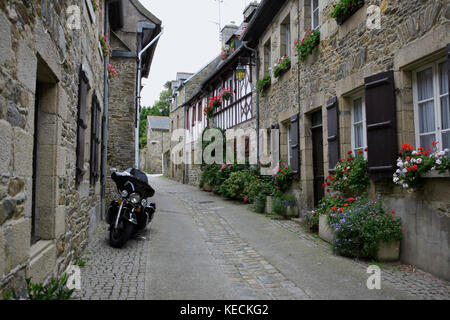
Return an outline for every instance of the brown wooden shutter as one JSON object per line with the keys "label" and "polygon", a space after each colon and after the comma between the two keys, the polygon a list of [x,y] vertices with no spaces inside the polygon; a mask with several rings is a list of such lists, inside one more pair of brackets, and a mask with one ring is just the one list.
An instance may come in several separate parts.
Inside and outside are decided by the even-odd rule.
{"label": "brown wooden shutter", "polygon": [[77,124],[77,137],[76,160],[76,183],[79,184],[82,180],[85,173],[84,166],[85,142],[85,131],[87,127],[86,120],[86,105],[88,86],[89,86],[86,72],[80,67],[79,82],[78,109]]}
{"label": "brown wooden shutter", "polygon": [[91,130],[91,147],[90,170],[90,180],[91,184],[95,184],[98,180],[100,172],[99,171],[99,157],[100,135],[100,117],[101,109],[96,95],[94,93],[92,101],[92,107]]}
{"label": "brown wooden shutter", "polygon": [[339,123],[339,111],[338,100],[336,96],[327,102],[327,111],[328,133],[328,146],[329,166],[330,172],[333,172],[335,168],[340,156],[340,146]]}
{"label": "brown wooden shutter", "polygon": [[367,126],[368,154],[369,170],[369,174],[372,179],[377,180],[385,178],[392,178],[398,152],[396,132],[396,100],[395,95],[394,72],[388,71],[369,77],[365,79],[366,116]]}
{"label": "brown wooden shutter", "polygon": [[292,170],[292,179],[299,179],[300,177],[299,158],[300,154],[299,133],[299,119],[300,115],[298,114],[291,117],[290,124],[289,136],[290,142],[290,162]]}

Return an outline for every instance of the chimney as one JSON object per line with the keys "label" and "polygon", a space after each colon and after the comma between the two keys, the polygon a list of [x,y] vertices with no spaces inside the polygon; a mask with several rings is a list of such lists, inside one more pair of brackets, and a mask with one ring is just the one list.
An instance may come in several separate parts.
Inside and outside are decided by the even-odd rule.
{"label": "chimney", "polygon": [[229,24],[224,27],[221,32],[222,47],[223,46],[224,48],[226,44],[229,39],[238,31],[239,27],[232,22],[232,24]]}
{"label": "chimney", "polygon": [[258,3],[257,1],[253,1],[248,5],[244,11],[244,22],[247,23],[250,21],[256,11],[256,10],[258,7]]}

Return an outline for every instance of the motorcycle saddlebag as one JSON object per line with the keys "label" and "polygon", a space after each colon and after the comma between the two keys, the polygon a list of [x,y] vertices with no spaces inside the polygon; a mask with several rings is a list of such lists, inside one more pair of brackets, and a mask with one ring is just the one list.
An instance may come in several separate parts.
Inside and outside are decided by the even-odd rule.
{"label": "motorcycle saddlebag", "polygon": [[117,201],[112,201],[108,209],[106,216],[106,222],[109,224],[115,222],[120,207]]}

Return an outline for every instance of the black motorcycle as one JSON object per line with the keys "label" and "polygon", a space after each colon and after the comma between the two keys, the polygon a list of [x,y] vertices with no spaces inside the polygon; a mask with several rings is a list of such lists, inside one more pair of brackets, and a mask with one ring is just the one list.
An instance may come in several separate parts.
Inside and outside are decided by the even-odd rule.
{"label": "black motorcycle", "polygon": [[153,197],[155,193],[154,189],[149,185],[147,175],[141,171],[130,168],[123,172],[113,172],[111,178],[115,183],[119,192],[121,199],[112,201],[107,213],[106,220],[110,226],[109,231],[109,241],[111,246],[117,248],[121,248],[133,234],[145,229],[152,220],[157,206],[153,203],[148,202],[147,198]]}

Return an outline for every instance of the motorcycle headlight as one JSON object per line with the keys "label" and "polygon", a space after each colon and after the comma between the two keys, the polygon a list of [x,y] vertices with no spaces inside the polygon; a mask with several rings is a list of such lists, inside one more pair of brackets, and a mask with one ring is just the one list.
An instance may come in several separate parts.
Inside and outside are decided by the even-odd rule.
{"label": "motorcycle headlight", "polygon": [[142,199],[141,204],[144,208],[145,207],[147,203],[147,200],[146,199]]}
{"label": "motorcycle headlight", "polygon": [[128,191],[126,190],[124,190],[120,192],[121,196],[125,198],[128,196]]}
{"label": "motorcycle headlight", "polygon": [[135,193],[134,193],[130,195],[130,200],[133,204],[137,204],[139,203],[141,199],[139,194]]}

